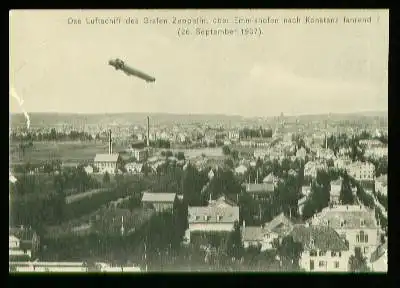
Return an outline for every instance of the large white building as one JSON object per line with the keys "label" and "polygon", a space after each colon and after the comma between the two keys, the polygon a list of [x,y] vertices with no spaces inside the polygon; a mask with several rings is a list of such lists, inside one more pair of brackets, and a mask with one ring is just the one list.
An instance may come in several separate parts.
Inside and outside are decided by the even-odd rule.
{"label": "large white building", "polygon": [[323,161],[309,161],[311,162],[307,162],[304,167],[304,176],[308,176],[314,178],[316,178],[319,170],[326,170],[328,169],[327,164]]}
{"label": "large white building", "polygon": [[354,253],[355,248],[360,248],[362,253],[368,256],[377,248],[380,243],[380,239],[379,228],[376,220],[374,211],[363,206],[355,205],[342,205],[338,206],[324,208],[321,212],[315,215],[311,221],[312,225],[320,225],[330,227],[332,228],[348,241],[351,252]]}
{"label": "large white building", "polygon": [[111,131],[109,131],[109,139],[108,154],[96,154],[96,155],[94,159],[94,167],[96,167],[99,173],[103,174],[107,173],[109,174],[113,174],[117,173],[118,169],[118,166],[120,158],[118,153],[113,153],[112,140]]}
{"label": "large white building", "polygon": [[369,162],[364,162],[358,161],[352,163],[346,167],[347,172],[350,176],[359,181],[366,180],[372,181],[375,177],[375,165]]}

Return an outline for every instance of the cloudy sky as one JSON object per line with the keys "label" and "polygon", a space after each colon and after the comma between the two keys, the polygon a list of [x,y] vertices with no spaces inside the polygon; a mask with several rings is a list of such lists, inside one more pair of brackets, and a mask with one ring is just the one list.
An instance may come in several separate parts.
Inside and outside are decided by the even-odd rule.
{"label": "cloudy sky", "polygon": [[[252,116],[292,115],[326,113],[340,113],[379,110],[387,110],[388,28],[388,12],[380,10],[370,11],[289,11],[222,11],[106,11],[13,11],[10,17],[10,85],[24,101],[24,109],[29,112],[116,113],[121,112],[213,113]],[[185,26],[170,24],[92,25],[84,24],[86,17],[113,17],[118,16],[136,18],[141,22],[144,17],[184,18],[203,17],[211,22],[216,18],[224,17],[232,21],[237,15],[252,17],[274,17],[282,19],[286,16],[339,17],[339,24],[274,24],[248,25],[248,27],[262,27],[263,36],[177,36],[177,29]],[[133,77],[129,77],[107,65],[108,60],[118,56],[128,64],[155,77],[156,83],[148,83]],[[344,16],[353,17],[357,16],[372,17],[371,24],[342,24]],[[210,28],[240,28],[246,25],[212,24],[197,27]],[[22,112],[18,101],[10,96],[10,112]],[[83,20],[81,25],[68,24],[68,17]],[[191,25],[193,35],[196,26]]]}

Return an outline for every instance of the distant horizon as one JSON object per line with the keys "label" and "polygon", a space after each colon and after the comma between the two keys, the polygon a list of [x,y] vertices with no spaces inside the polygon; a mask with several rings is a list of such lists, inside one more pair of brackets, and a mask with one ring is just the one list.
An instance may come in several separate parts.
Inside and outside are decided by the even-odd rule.
{"label": "distant horizon", "polygon": [[[32,114],[63,115],[78,115],[83,116],[87,115],[89,116],[112,115],[117,115],[138,114],[161,115],[184,116],[223,116],[230,117],[253,118],[263,118],[278,117],[282,115],[280,114],[263,116],[259,115],[251,116],[246,116],[238,114],[214,113],[185,113],[163,112],[108,112],[104,113],[94,112],[28,112],[28,114]],[[382,113],[388,113],[388,110],[371,110],[347,112],[331,112],[323,113],[325,112],[317,113],[288,114],[283,113],[283,117],[296,117],[307,116],[330,115],[351,115],[355,114],[359,115],[365,113],[365,114]],[[11,112],[10,110],[10,115],[24,116],[23,112]]]}

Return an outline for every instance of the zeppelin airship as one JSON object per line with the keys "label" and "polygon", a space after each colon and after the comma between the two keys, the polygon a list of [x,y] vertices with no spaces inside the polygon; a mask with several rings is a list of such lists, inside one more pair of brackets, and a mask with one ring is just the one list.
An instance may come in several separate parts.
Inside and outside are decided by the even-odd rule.
{"label": "zeppelin airship", "polygon": [[144,80],[147,82],[155,82],[155,78],[148,75],[142,72],[132,68],[125,64],[123,60],[116,58],[118,59],[113,59],[108,62],[109,65],[113,66],[116,70],[120,70],[124,72],[126,75],[131,76],[135,76]]}

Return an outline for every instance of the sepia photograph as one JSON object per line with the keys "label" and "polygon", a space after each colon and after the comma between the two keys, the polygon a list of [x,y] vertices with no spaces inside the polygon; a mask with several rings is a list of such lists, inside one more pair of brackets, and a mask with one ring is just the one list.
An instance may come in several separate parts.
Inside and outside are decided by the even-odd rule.
{"label": "sepia photograph", "polygon": [[388,87],[389,9],[336,10],[267,10],[263,9],[211,10],[10,10],[9,18],[9,273],[57,272],[98,273],[199,272],[387,273],[388,233]]}

